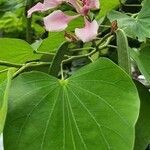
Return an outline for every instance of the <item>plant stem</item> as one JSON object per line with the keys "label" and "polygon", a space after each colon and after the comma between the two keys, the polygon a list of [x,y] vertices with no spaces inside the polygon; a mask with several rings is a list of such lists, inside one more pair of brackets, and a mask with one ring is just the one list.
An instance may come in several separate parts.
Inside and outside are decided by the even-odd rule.
{"label": "plant stem", "polygon": [[94,50],[96,48],[90,47],[86,47],[84,48],[73,49],[69,50],[72,52],[77,51],[90,50]]}
{"label": "plant stem", "polygon": [[107,28],[111,28],[111,26],[107,25],[101,25],[103,24],[99,25],[100,27]]}
{"label": "plant stem", "polygon": [[118,49],[117,48],[117,46],[108,44],[107,47],[112,48]]}
{"label": "plant stem", "polygon": [[55,53],[43,52],[35,50],[33,52],[36,54],[43,54],[48,55],[55,56]]}
{"label": "plant stem", "polygon": [[12,67],[19,68],[23,66],[23,64],[12,63],[10,62],[0,60],[0,66]]}
{"label": "plant stem", "polygon": [[111,35],[111,33],[109,33],[105,35],[100,41],[97,45],[98,48],[106,39],[107,41],[107,37],[108,39]]}
{"label": "plant stem", "polygon": [[1,69],[0,74],[8,71],[10,69],[5,69],[3,70],[2,71]]}
{"label": "plant stem", "polygon": [[34,1],[35,0],[27,0],[25,11],[26,21],[26,41],[30,43],[32,42],[32,26],[31,28],[32,21],[32,17],[28,18],[27,15],[27,13],[26,12],[31,8]]}
{"label": "plant stem", "polygon": [[30,67],[44,66],[48,66],[52,63],[46,62],[33,62],[25,64],[23,66],[14,73],[13,78],[20,74],[21,72]]}

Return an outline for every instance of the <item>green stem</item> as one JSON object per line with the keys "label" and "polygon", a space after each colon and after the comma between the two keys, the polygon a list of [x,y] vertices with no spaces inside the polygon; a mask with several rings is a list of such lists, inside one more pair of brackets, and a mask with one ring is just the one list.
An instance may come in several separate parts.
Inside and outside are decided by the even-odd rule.
{"label": "green stem", "polygon": [[35,50],[33,52],[36,54],[42,54],[46,55],[55,56],[55,53],[43,52]]}
{"label": "green stem", "polygon": [[73,49],[69,50],[72,52],[77,51],[90,50],[94,50],[96,48],[90,47],[86,47],[84,48]]}
{"label": "green stem", "polygon": [[111,33],[109,33],[105,35],[100,41],[97,45],[97,47],[98,47],[111,36]]}
{"label": "green stem", "polygon": [[30,67],[44,66],[48,66],[52,63],[46,62],[33,62],[25,64],[14,73],[13,78],[20,74],[22,72],[26,69]]}
{"label": "green stem", "polygon": [[0,74],[8,71],[10,69],[5,69],[3,70],[2,71],[1,69]]}
{"label": "green stem", "polygon": [[32,21],[32,17],[28,18],[27,15],[27,13],[26,12],[31,8],[34,1],[35,0],[27,0],[25,11],[26,19],[26,41],[30,43],[32,42],[32,26],[31,28]]}
{"label": "green stem", "polygon": [[109,48],[113,48],[117,49],[117,46],[108,44],[107,47]]}
{"label": "green stem", "polygon": [[19,68],[23,66],[23,64],[12,63],[10,62],[0,60],[0,66],[12,67]]}
{"label": "green stem", "polygon": [[100,27],[107,28],[111,28],[111,26],[107,25],[99,25]]}

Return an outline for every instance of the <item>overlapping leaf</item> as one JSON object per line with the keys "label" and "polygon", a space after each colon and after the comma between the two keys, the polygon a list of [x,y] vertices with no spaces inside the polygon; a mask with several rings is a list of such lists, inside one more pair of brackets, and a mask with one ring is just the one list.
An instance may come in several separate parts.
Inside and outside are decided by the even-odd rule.
{"label": "overlapping leaf", "polygon": [[150,38],[150,11],[149,7],[150,5],[150,1],[148,0],[144,0],[142,9],[141,10],[137,16],[138,17],[131,17],[127,15],[120,12],[115,11],[111,11],[108,15],[108,17],[110,20],[111,21],[117,20],[119,27],[120,28],[124,30],[129,37],[134,38],[138,38],[139,41],[144,41],[147,39],[145,38]]}
{"label": "overlapping leaf", "polygon": [[64,80],[60,80],[46,74],[39,72],[24,73],[15,79],[12,85],[10,99],[9,111],[5,128],[4,135],[5,150],[74,150],[106,150],[111,149],[120,150],[133,150],[134,140],[134,127],[138,116],[139,106],[139,100],[136,88],[127,74],[110,61],[107,59],[102,58],[97,61],[81,69],[68,79]]}
{"label": "overlapping leaf", "polygon": [[107,15],[107,13],[118,6],[119,6],[120,3],[119,0],[107,1],[109,0],[100,0],[101,8],[100,7],[100,12],[98,16],[98,18],[105,17],[103,16]]}
{"label": "overlapping leaf", "polygon": [[149,88],[143,87],[145,86],[140,83],[136,82],[136,84],[139,94],[141,102],[140,114],[139,117],[138,121],[136,125],[136,137],[134,150],[145,150],[148,145],[150,142],[150,116],[149,118],[150,110],[150,93],[148,89]]}
{"label": "overlapping leaf", "polygon": [[149,83],[150,83],[150,46],[147,46],[143,47],[140,51],[135,49],[130,49],[130,52],[131,56],[135,61],[139,69]]}
{"label": "overlapping leaf", "polygon": [[[22,40],[18,39],[5,38],[1,38],[0,41],[0,60],[5,61],[7,61],[11,63],[24,63],[31,60],[34,60],[40,57],[38,54],[38,56],[33,53],[33,50],[31,46],[26,42]],[[0,73],[0,82],[4,80],[6,77],[6,73]],[[6,67],[4,67],[0,66],[0,71],[3,71],[1,70],[6,69]]]}

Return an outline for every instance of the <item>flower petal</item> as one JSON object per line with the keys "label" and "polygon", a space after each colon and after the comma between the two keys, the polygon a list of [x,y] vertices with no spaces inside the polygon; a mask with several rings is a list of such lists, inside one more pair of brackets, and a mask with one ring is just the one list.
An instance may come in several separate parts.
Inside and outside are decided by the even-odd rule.
{"label": "flower petal", "polygon": [[98,26],[99,28],[97,21],[95,20],[91,22],[89,22],[89,21],[85,19],[85,27],[80,29],[78,28],[75,29],[75,33],[78,38],[84,42],[88,42],[91,41],[96,38],[96,37],[98,33]]}
{"label": "flower petal", "polygon": [[100,7],[100,1],[98,0],[87,0],[87,1],[89,4],[90,9],[99,9]]}
{"label": "flower petal", "polygon": [[73,0],[66,0],[66,2],[70,3],[76,10],[77,12],[85,16],[86,16],[91,9],[99,9],[100,8],[100,4],[99,0],[79,0],[81,1]]}
{"label": "flower petal", "polygon": [[57,7],[59,5],[64,1],[66,0],[44,0],[44,4],[45,10]]}
{"label": "flower petal", "polygon": [[42,12],[47,10],[50,9],[57,7],[59,5],[64,1],[66,0],[44,0],[44,2],[42,3],[38,2],[40,3],[38,3],[30,9],[28,11],[28,17],[31,17],[32,13],[39,11],[41,11]]}
{"label": "flower petal", "polygon": [[100,8],[100,4],[99,0],[83,0],[84,5],[83,6],[81,10],[81,12],[83,15],[87,15],[89,11],[95,9],[99,9]]}
{"label": "flower petal", "polygon": [[66,2],[70,3],[76,10],[79,14],[81,9],[79,3],[79,2],[76,1],[78,0],[66,0]]}
{"label": "flower petal", "polygon": [[69,16],[63,13],[62,11],[58,10],[56,11],[55,11],[46,17],[44,19],[44,24],[47,31],[58,32],[58,31],[62,31],[68,27],[68,23],[72,20],[78,17],[80,15],[73,16]]}
{"label": "flower petal", "polygon": [[36,5],[29,9],[27,13],[28,13],[28,17],[32,17],[31,16],[33,12],[42,11],[44,10],[44,5],[43,4],[39,2],[39,3],[36,4]]}

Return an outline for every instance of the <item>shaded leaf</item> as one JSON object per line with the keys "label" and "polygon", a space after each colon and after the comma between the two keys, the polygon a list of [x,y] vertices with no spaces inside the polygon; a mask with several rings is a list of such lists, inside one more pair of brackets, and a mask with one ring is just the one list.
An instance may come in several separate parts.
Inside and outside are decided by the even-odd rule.
{"label": "shaded leaf", "polygon": [[150,83],[150,46],[147,46],[143,47],[140,51],[135,49],[130,49],[130,54],[131,56],[135,61],[139,69],[149,83]]}
{"label": "shaded leaf", "polygon": [[139,94],[141,102],[141,105],[139,118],[136,125],[136,137],[134,150],[145,150],[148,145],[150,142],[150,116],[149,118],[150,110],[150,93],[146,87],[140,83],[138,82],[136,82],[136,84]]}

